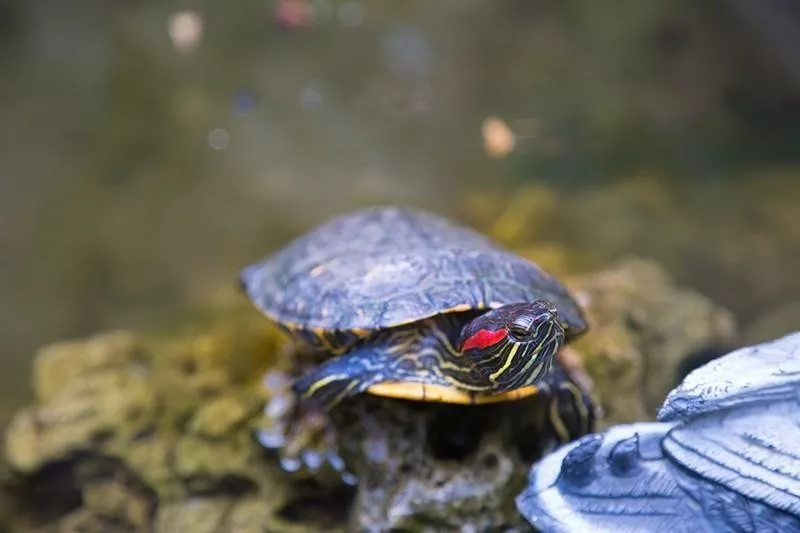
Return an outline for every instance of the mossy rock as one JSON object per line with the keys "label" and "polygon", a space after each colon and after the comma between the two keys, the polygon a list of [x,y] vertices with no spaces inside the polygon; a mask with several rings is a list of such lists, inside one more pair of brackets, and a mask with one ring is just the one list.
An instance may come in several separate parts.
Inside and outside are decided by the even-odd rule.
{"label": "mossy rock", "polygon": [[186,328],[156,334],[119,331],[98,334],[84,340],[59,342],[45,347],[35,357],[33,383],[35,402],[17,413],[6,431],[5,459],[12,473],[7,483],[15,494],[14,531],[245,531],[318,531],[321,524],[330,524],[331,507],[322,504],[301,513],[294,510],[305,502],[345,497],[318,486],[297,484],[287,478],[254,440],[252,426],[268,396],[259,379],[264,369],[276,364],[283,340],[260,316],[238,307]]}
{"label": "mossy rock", "polygon": [[680,370],[685,359],[704,351],[730,347],[736,343],[736,324],[733,315],[696,291],[678,286],[655,261],[631,257],[622,259],[604,270],[566,279],[586,308],[590,327],[589,333],[576,341],[573,346],[581,354],[584,366],[595,382],[595,391],[605,413],[603,425],[654,419],[658,408],[665,396],[680,380]]}

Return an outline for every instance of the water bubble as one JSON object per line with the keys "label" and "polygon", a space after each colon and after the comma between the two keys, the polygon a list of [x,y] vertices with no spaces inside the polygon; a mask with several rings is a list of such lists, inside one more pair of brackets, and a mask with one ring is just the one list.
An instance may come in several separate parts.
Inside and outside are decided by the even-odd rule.
{"label": "water bubble", "polygon": [[302,467],[302,463],[298,458],[280,457],[280,463],[281,467],[284,471],[291,472],[296,472]]}
{"label": "water bubble", "polygon": [[388,67],[398,76],[419,77],[427,75],[432,69],[432,61],[430,47],[422,35],[414,27],[396,27],[387,32],[382,42],[384,56]]}
{"label": "water bubble", "polygon": [[325,459],[324,455],[310,450],[305,450],[302,455],[304,464],[313,472],[317,471],[324,463]]}
{"label": "water bubble", "polygon": [[291,410],[293,406],[293,403],[290,398],[286,395],[277,394],[270,399],[265,410],[265,415],[272,420],[276,420],[288,414]]}
{"label": "water bubble", "polygon": [[481,130],[484,142],[484,148],[487,154],[495,158],[502,158],[506,156],[514,150],[516,142],[516,136],[504,120],[494,116],[490,116],[485,119],[482,124]]}
{"label": "water bubble", "polygon": [[348,485],[352,486],[356,486],[358,483],[358,477],[355,475],[349,472],[343,472],[341,475],[342,481]]}
{"label": "water bubble", "polygon": [[220,128],[215,128],[208,133],[207,140],[209,146],[213,149],[217,150],[221,150],[226,149],[230,141],[230,135],[227,130]]}
{"label": "water bubble", "polygon": [[342,458],[338,454],[334,453],[328,453],[328,461],[331,466],[337,471],[341,472],[345,470],[345,464]]}
{"label": "water bubble", "polygon": [[263,430],[257,432],[256,435],[257,439],[262,446],[267,449],[277,449],[283,447],[285,443],[284,434],[280,431],[273,429]]}
{"label": "water bubble", "polygon": [[284,371],[270,370],[263,375],[262,380],[262,385],[266,390],[274,392],[279,391],[288,387],[291,381]]}
{"label": "water bubble", "polygon": [[359,25],[362,21],[364,17],[364,13],[363,8],[360,3],[352,1],[343,4],[338,11],[338,16],[339,20],[343,25],[353,27]]}
{"label": "water bubble", "polygon": [[334,10],[329,0],[315,0],[312,4],[313,19],[316,24],[324,24],[328,22],[332,19]]}
{"label": "water bubble", "polygon": [[366,448],[366,456],[371,462],[376,463],[384,463],[388,460],[389,456],[389,452],[388,447],[383,441],[376,440],[372,445]]}
{"label": "water bubble", "polygon": [[202,35],[204,22],[202,18],[196,11],[190,10],[175,13],[171,15],[168,21],[168,29],[169,35],[174,47],[181,53],[189,53],[195,50],[199,44]]}
{"label": "water bubble", "polygon": [[323,102],[324,98],[324,88],[320,82],[311,82],[301,91],[300,98],[300,103],[303,108],[310,111],[319,108]]}
{"label": "water bubble", "polygon": [[255,107],[255,98],[250,92],[241,90],[235,93],[232,99],[232,106],[234,113],[240,116],[247,116]]}
{"label": "water bubble", "polygon": [[276,0],[273,12],[275,22],[281,27],[289,29],[295,29],[302,28],[307,26],[312,16],[311,8],[306,0]]}

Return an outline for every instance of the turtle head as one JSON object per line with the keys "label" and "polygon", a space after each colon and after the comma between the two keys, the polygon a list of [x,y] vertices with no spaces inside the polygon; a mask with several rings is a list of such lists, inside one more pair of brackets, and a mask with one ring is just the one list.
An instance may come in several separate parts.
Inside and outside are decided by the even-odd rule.
{"label": "turtle head", "polygon": [[564,343],[565,330],[559,318],[557,309],[551,302],[541,299],[531,303],[509,304],[492,310],[475,318],[463,328],[458,344],[459,350],[489,387],[499,390],[508,390],[535,384],[550,370],[555,355]]}

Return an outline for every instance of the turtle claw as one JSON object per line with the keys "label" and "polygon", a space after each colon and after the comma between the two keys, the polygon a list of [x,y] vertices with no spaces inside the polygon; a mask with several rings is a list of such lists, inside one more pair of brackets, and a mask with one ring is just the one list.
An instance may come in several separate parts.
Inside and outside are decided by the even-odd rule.
{"label": "turtle claw", "polygon": [[318,474],[328,467],[338,474],[342,481],[353,486],[358,479],[347,468],[344,460],[338,452],[335,430],[326,414],[316,411],[310,411],[297,414],[289,426],[285,446],[279,451],[282,467],[285,463],[298,470],[302,469],[310,474]]}
{"label": "turtle claw", "polygon": [[339,454],[335,430],[325,412],[317,410],[308,410],[299,405],[296,397],[290,388],[291,382],[285,375],[279,376],[274,372],[264,378],[265,385],[272,391],[272,396],[265,406],[264,413],[268,423],[267,427],[257,432],[257,439],[263,447],[277,452],[279,464],[285,472],[293,474],[318,474],[327,467],[337,473],[343,482],[349,485],[356,485],[357,479],[347,468],[343,459]]}

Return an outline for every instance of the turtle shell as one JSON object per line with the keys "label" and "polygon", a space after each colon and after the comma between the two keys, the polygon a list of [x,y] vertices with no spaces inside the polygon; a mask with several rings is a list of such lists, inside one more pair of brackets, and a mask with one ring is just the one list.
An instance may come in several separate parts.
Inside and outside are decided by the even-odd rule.
{"label": "turtle shell", "polygon": [[492,308],[511,303],[529,302],[544,297],[556,304],[570,339],[588,328],[578,303],[563,284],[532,262],[512,253],[478,232],[418,209],[380,206],[363,209],[336,217],[295,240],[273,255],[243,269],[240,276],[242,286],[255,305],[268,317],[289,328],[322,331],[368,331],[399,326],[443,313]]}

